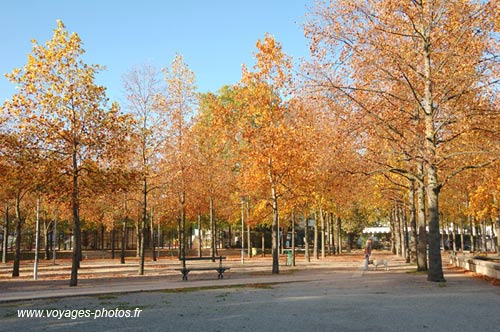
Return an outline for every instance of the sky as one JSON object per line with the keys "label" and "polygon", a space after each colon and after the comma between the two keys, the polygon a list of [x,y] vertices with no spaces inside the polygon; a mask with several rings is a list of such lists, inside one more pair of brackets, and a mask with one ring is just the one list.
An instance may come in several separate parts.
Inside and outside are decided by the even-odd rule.
{"label": "sky", "polygon": [[294,57],[295,61],[308,56],[308,42],[304,35],[302,26],[307,10],[314,4],[311,0],[109,0],[3,0],[0,6],[0,102],[10,98],[15,92],[15,86],[6,79],[4,74],[27,63],[27,55],[31,52],[32,38],[42,45],[51,38],[58,19],[62,20],[68,31],[78,33],[85,49],[84,61],[89,64],[105,65],[107,69],[99,74],[96,82],[107,87],[108,98],[122,103],[125,99],[122,84],[122,76],[134,67],[148,62],[160,68],[168,67],[177,52],[182,55],[186,64],[194,71],[199,92],[216,91],[224,85],[236,83],[241,77],[241,65],[253,66],[254,62],[255,45],[258,39],[263,39],[267,31],[282,44],[284,52]]}

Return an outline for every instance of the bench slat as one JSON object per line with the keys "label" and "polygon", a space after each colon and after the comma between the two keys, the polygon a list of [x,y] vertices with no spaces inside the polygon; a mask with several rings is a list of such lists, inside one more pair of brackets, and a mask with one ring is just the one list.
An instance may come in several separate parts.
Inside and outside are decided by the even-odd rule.
{"label": "bench slat", "polygon": [[213,261],[218,260],[223,260],[227,258],[224,256],[217,256],[213,258],[211,257],[189,257],[179,258],[180,261],[184,260],[187,261],[205,260],[209,260]]}
{"label": "bench slat", "polygon": [[200,267],[188,267],[190,268],[186,268],[174,269],[177,271],[195,271],[212,270],[217,270],[215,271],[222,270],[228,270],[231,268],[229,267]]}

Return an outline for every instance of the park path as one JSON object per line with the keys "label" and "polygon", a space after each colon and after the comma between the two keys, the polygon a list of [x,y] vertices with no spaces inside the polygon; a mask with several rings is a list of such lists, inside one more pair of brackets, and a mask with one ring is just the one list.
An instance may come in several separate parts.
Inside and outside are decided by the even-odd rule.
{"label": "park path", "polygon": [[[188,282],[183,282],[180,275],[84,279],[78,287],[69,288],[66,280],[0,282],[0,331],[77,331],[81,332],[134,331],[241,331],[289,332],[298,331],[387,331],[392,332],[443,331],[496,331],[500,325],[500,288],[478,278],[474,278],[460,270],[446,265],[445,270],[446,284],[428,282],[425,275],[412,272],[416,269],[392,255],[389,270],[363,271],[362,257],[351,255],[346,257],[328,258],[306,264],[300,260],[295,268],[282,266],[280,275],[271,275],[269,261],[255,259],[242,265],[236,260],[229,262],[234,267],[224,280],[217,280],[214,273],[193,274]],[[118,319],[114,317],[60,318],[21,318],[18,313],[25,309],[58,310],[69,313],[78,310],[89,310],[93,313],[122,311],[141,312],[139,317]]]}
{"label": "park path", "polygon": [[[370,271],[363,271],[363,256],[359,253],[346,254],[339,256],[331,256],[318,260],[313,259],[308,263],[298,257],[296,266],[286,266],[284,257],[281,262],[280,274],[274,275],[270,274],[271,266],[270,257],[255,257],[245,260],[242,265],[239,257],[235,256],[229,257],[224,265],[232,268],[225,275],[224,280],[217,280],[215,271],[199,273],[191,272],[187,282],[181,280],[181,274],[175,270],[180,265],[177,260],[165,258],[157,262],[150,262],[146,265],[146,276],[137,276],[137,264],[132,261],[123,266],[116,261],[106,260],[89,260],[82,263],[79,283],[78,287],[69,287],[66,272],[69,262],[63,260],[54,267],[48,263],[41,267],[40,277],[38,281],[31,280],[29,272],[24,274],[24,278],[14,280],[7,277],[8,267],[4,266],[0,269],[0,303],[13,301],[91,295],[112,294],[193,288],[226,287],[242,285],[299,282],[335,279],[343,278],[354,281],[367,275],[372,277],[382,275],[384,279],[394,279],[399,275],[414,271],[415,267],[407,264],[399,257],[383,252],[375,255],[389,259],[389,271],[375,271],[372,265]],[[449,267],[447,274],[460,274],[463,272]],[[31,271],[28,263],[24,271]]]}
{"label": "park path", "polygon": [[[137,276],[137,263],[132,260],[123,266],[116,260],[84,260],[79,273],[80,277],[78,287],[68,287],[70,261],[61,260],[54,267],[50,262],[46,262],[40,267],[38,281],[32,280],[32,267],[29,262],[23,266],[22,278],[15,279],[9,278],[10,268],[4,265],[0,269],[0,302],[72,296],[150,291],[172,289],[206,287],[219,287],[250,284],[273,283],[313,280],[321,276],[321,271],[336,271],[351,277],[359,277],[363,275],[362,267],[363,259],[361,255],[356,253],[339,256],[331,256],[318,260],[313,259],[307,264],[303,258],[298,258],[295,266],[285,266],[285,256],[280,261],[280,275],[271,275],[271,257],[255,257],[246,260],[242,264],[239,256],[230,256],[224,265],[232,268],[225,275],[224,280],[217,280],[215,271],[199,273],[191,272],[187,282],[181,280],[181,274],[175,269],[180,267],[179,261],[171,258],[164,258],[156,262],[148,262],[146,266],[146,276]],[[391,270],[401,272],[412,268],[404,263],[400,258],[382,252],[380,256],[391,258]]]}

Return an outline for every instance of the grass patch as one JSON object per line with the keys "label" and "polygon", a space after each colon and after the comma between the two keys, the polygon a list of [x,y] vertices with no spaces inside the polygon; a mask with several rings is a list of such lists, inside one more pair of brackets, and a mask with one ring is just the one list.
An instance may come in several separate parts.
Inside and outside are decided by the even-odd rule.
{"label": "grass patch", "polygon": [[245,287],[260,289],[271,289],[275,288],[273,286],[279,283],[259,283],[257,284],[250,284]]}
{"label": "grass patch", "polygon": [[299,271],[301,271],[297,268],[287,268],[283,269],[280,269],[279,274],[274,274],[270,271],[255,271],[247,273],[244,273],[253,276],[268,276],[287,275],[291,275]]}
{"label": "grass patch", "polygon": [[30,306],[30,304],[26,305],[28,304],[25,302],[10,302],[6,303],[0,304],[0,308],[14,308]]}
{"label": "grass patch", "polygon": [[102,301],[98,303],[101,305],[110,305],[114,303],[110,301],[109,301]]}
{"label": "grass patch", "polygon": [[423,275],[427,275],[428,273],[428,271],[422,271],[414,270],[410,270],[412,271],[408,271],[405,273],[410,274]]}
{"label": "grass patch", "polygon": [[56,298],[46,298],[48,299],[29,300],[18,300],[10,301],[3,303],[0,304],[0,308],[18,308],[25,309],[34,307],[38,307],[40,304],[44,305],[53,304],[57,304],[60,300]]}
{"label": "grass patch", "polygon": [[16,318],[17,316],[17,311],[7,311],[0,317],[3,318]]}
{"label": "grass patch", "polygon": [[[281,282],[276,282],[272,283],[258,283],[254,284],[234,285],[214,286],[194,287],[188,288],[168,289],[160,291],[166,293],[174,293],[172,294],[181,293],[188,293],[202,291],[210,290],[229,289],[241,289],[245,288],[268,289],[273,289],[273,286],[279,284],[284,284]],[[226,292],[224,295],[219,295],[219,297],[225,296]]]}
{"label": "grass patch", "polygon": [[135,309],[139,309],[143,310],[152,307],[151,305],[138,305],[140,306],[135,305],[133,306],[128,303],[121,303],[123,304],[118,304],[116,308],[120,310],[127,310],[134,311]]}
{"label": "grass patch", "polygon": [[246,286],[244,285],[237,285],[221,286],[215,285],[217,286],[211,286],[195,287],[185,288],[169,289],[163,290],[160,292],[167,293],[187,293],[200,291],[211,290],[223,289],[234,288],[242,288]]}
{"label": "grass patch", "polygon": [[115,299],[119,296],[110,294],[105,294],[103,295],[98,295],[97,298],[99,300],[106,300]]}

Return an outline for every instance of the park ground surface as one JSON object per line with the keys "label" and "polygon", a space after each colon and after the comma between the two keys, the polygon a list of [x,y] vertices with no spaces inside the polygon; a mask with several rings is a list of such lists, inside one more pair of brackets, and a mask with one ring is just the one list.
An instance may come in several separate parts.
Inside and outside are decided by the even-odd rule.
{"label": "park ground surface", "polygon": [[[389,258],[389,271],[383,269],[363,271],[363,257],[358,253],[331,256],[306,263],[300,256],[295,267],[285,266],[282,258],[279,275],[271,275],[270,257],[255,257],[242,263],[239,256],[229,256],[226,265],[231,267],[223,280],[218,280],[215,271],[190,273],[188,282],[181,280],[179,260],[165,257],[156,262],[147,262],[145,276],[137,276],[137,262],[133,260],[123,266],[118,261],[102,260],[83,260],[78,287],[68,287],[69,262],[61,261],[54,267],[48,261],[41,264],[38,281],[32,281],[32,271],[29,264],[21,273],[24,277],[14,280],[7,278],[10,266],[0,266],[0,331],[131,331],[376,331],[497,331],[500,326],[500,288],[491,282],[447,265],[447,260],[443,258],[447,283],[427,282],[425,274],[415,273],[416,267],[408,264],[396,256],[377,252],[373,258]],[[19,317],[21,311],[38,310],[43,317],[33,318]],[[58,317],[47,317],[49,313]]]}

